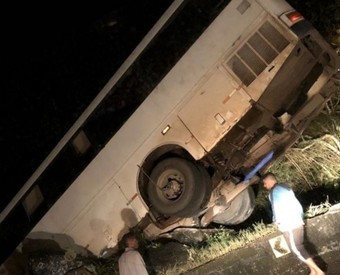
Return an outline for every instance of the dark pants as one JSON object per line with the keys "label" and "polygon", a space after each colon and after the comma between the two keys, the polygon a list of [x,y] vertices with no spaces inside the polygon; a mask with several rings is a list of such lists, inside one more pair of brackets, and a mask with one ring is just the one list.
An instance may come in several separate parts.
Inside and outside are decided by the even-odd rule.
{"label": "dark pants", "polygon": [[306,259],[311,258],[310,254],[307,252],[304,246],[304,227],[302,226],[295,229],[289,231],[283,232],[284,237],[292,252],[296,254],[299,259],[304,262]]}

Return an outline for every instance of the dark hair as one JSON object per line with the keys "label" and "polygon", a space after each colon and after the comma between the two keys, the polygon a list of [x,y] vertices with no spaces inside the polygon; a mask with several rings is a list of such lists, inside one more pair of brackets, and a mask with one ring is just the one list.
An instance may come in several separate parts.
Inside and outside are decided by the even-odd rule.
{"label": "dark hair", "polygon": [[261,178],[261,182],[262,181],[267,178],[270,177],[274,177],[272,178],[276,179],[276,177],[274,173],[270,172],[266,172]]}
{"label": "dark hair", "polygon": [[137,237],[135,233],[131,232],[128,233],[123,236],[123,242],[126,247],[128,245],[127,241],[128,243],[128,240],[136,238],[134,239],[137,239]]}

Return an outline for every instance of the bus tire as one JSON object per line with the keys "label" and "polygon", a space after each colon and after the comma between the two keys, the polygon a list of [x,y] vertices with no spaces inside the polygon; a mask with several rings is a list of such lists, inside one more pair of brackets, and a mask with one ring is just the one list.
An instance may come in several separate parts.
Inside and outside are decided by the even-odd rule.
{"label": "bus tire", "polygon": [[255,195],[253,189],[250,187],[243,191],[233,200],[228,208],[222,213],[214,217],[213,222],[220,224],[229,225],[236,225],[241,223],[248,219],[254,209],[255,205]]}
{"label": "bus tire", "polygon": [[210,175],[204,175],[204,171],[207,173],[204,168],[200,168],[195,164],[188,160],[180,158],[168,158],[158,163],[151,172],[150,179],[148,186],[148,195],[151,205],[158,213],[169,216],[182,217],[189,217],[197,215],[201,210],[211,193]]}

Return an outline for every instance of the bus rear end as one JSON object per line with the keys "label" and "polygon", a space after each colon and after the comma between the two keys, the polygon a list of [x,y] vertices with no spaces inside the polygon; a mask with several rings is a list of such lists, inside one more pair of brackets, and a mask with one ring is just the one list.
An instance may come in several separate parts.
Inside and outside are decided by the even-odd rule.
{"label": "bus rear end", "polygon": [[[226,44],[224,52],[192,89],[186,100],[181,104],[178,116],[206,152],[203,157],[197,159],[199,163],[209,170],[213,189],[209,202],[202,207],[200,221],[197,225],[207,225],[212,222],[229,225],[242,222],[248,218],[254,207],[254,194],[249,186],[257,180],[241,184],[242,178],[273,151],[273,157],[266,165],[284,153],[301,135],[304,130],[312,120],[323,108],[336,89],[334,80],[339,68],[339,59],[332,48],[310,24],[285,1],[270,1],[266,0],[244,1],[232,1],[221,13],[212,27],[221,31],[221,39]],[[243,30],[235,40],[230,41],[237,28],[242,29],[245,21],[256,14],[256,19]],[[196,219],[189,221],[185,218],[182,223],[163,228],[161,232],[167,231],[178,226],[195,225]],[[205,39],[217,38],[207,30],[197,42],[205,47]],[[200,57],[194,55],[194,50],[189,50],[191,56],[197,64]],[[241,24],[232,24],[239,21]],[[153,204],[150,209],[153,213]],[[244,21],[242,16],[247,16]]]}
{"label": "bus rear end", "polygon": [[[244,173],[258,162],[265,155],[273,149],[276,157],[283,153],[301,134],[308,124],[322,109],[336,89],[334,80],[339,67],[339,58],[331,47],[311,25],[296,11],[284,1],[276,1],[258,0],[258,4],[266,10],[266,14],[259,21],[258,25],[244,41],[240,42],[223,64],[223,66],[250,98],[251,108],[210,152],[217,159],[224,158],[227,162],[227,170],[236,173]],[[241,5],[245,5],[248,1],[242,1]]]}

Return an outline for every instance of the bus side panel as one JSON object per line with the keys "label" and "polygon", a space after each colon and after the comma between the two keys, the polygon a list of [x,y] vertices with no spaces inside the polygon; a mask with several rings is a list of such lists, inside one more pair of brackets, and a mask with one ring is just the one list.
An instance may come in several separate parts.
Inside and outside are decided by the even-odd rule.
{"label": "bus side panel", "polygon": [[179,114],[182,120],[206,150],[209,151],[225,134],[232,127],[236,124],[239,120],[250,108],[250,98],[245,91],[230,78],[225,71],[222,71],[217,68],[213,71],[213,75],[198,89],[195,95],[184,107]]}
{"label": "bus side panel", "polygon": [[[112,200],[120,201],[114,208],[118,210],[114,216],[112,213],[112,220],[120,218],[120,212],[136,192],[137,164],[141,162],[153,148],[169,142],[186,144],[186,140],[176,136],[170,137],[171,129],[164,141],[160,138],[160,130],[168,124],[167,118],[171,114],[176,116],[186,101],[190,99],[195,92],[194,86],[204,78],[206,74],[227,52],[240,37],[247,27],[256,21],[263,11],[255,1],[250,1],[251,7],[241,15],[236,9],[242,1],[233,1],[227,7],[207,29],[203,34],[165,77],[152,93],[143,103],[77,179],[50,210],[34,230],[42,230],[50,232],[71,232],[80,244],[91,245],[91,237],[87,237],[85,228],[90,228],[90,220],[95,218],[95,214],[104,211],[97,219],[101,219],[113,210],[112,204],[101,202],[102,196],[107,196],[102,192],[109,186],[114,186],[110,181],[119,171],[120,175],[116,178],[126,197],[125,201],[117,186],[112,187]],[[197,159],[202,158],[205,150],[195,141],[186,145],[190,153]],[[139,216],[145,213],[145,209],[137,198],[131,205],[138,211]],[[140,150],[140,155],[136,158],[135,153]],[[141,147],[146,141],[148,145],[145,147]],[[156,129],[157,133],[153,137],[152,134]],[[170,120],[171,124],[177,120]]]}
{"label": "bus side panel", "polygon": [[[140,219],[131,208],[127,206],[127,201],[125,197],[122,193],[118,185],[112,180],[82,209],[77,208],[76,192],[67,192],[69,201],[62,197],[50,210],[32,231],[32,236],[39,237],[39,232],[48,233],[59,233],[65,234],[73,239],[76,245],[80,245],[86,248],[98,255],[104,247],[112,247],[116,245],[119,237],[123,234],[127,232],[129,228],[137,224]],[[79,214],[75,216],[71,223],[66,223],[63,219],[63,214],[68,217],[68,212],[72,212],[75,208]],[[63,226],[64,230],[57,229]],[[86,190],[81,191],[86,193]],[[72,194],[74,196],[72,201]]]}
{"label": "bus side panel", "polygon": [[120,238],[139,222],[140,218],[134,211],[133,209],[127,206],[127,201],[125,197],[122,193],[118,185],[113,181],[110,185],[103,189],[101,193],[88,205],[85,212],[74,220],[73,227],[68,230],[69,234],[74,238],[75,242],[87,248],[94,253],[98,255],[105,246],[109,248],[115,246]]}
{"label": "bus side panel", "polygon": [[57,232],[64,232],[81,210],[85,208],[93,199],[109,182],[112,177],[112,172],[114,172],[115,163],[109,162],[107,158],[102,154],[98,154],[90,164],[86,168],[67,190],[50,209],[40,222],[36,226],[33,230],[42,230]]}
{"label": "bus side panel", "polygon": [[[119,184],[123,193],[132,203],[134,209],[141,215],[143,215],[142,208],[134,204],[139,202],[139,200],[133,200],[137,191],[137,179],[140,167],[145,159],[152,151],[161,146],[170,144],[177,145],[189,152],[193,154],[193,158],[197,156],[202,157],[204,156],[204,151],[202,147],[175,114],[168,118],[158,127],[155,130],[150,136],[134,153],[133,157],[129,158],[129,159],[120,170],[115,177],[115,181]],[[169,125],[171,129],[164,135],[162,134],[162,130]]]}
{"label": "bus side panel", "polygon": [[[250,1],[251,5],[242,15],[237,11],[237,7],[241,4],[241,1],[232,1],[212,23],[202,35],[164,78],[155,89],[135,112],[106,146],[112,154],[106,156],[109,158],[115,158],[119,157],[122,167],[141,145],[150,138],[150,134],[164,122],[170,114],[178,114],[181,109],[192,97],[198,91],[194,87],[200,83],[207,77],[207,73],[234,46],[236,41],[243,38],[239,35],[257,21],[263,12],[263,9],[254,1]],[[196,160],[202,157],[202,150],[197,149],[190,153]],[[158,147],[155,143],[153,147]]]}

